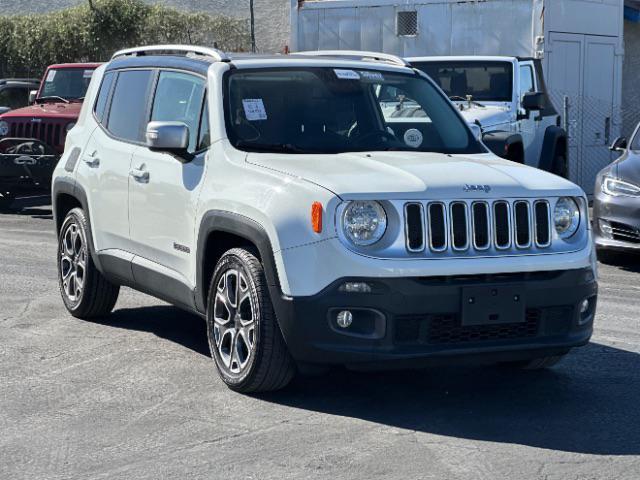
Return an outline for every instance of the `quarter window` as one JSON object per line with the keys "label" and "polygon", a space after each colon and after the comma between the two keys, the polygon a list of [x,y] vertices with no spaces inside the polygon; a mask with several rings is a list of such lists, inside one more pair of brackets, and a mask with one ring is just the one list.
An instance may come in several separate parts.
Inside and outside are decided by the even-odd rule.
{"label": "quarter window", "polygon": [[189,152],[194,153],[198,144],[198,138],[205,88],[205,83],[202,78],[186,73],[166,71],[161,71],[159,78],[153,105],[151,119],[153,121],[173,121],[185,123],[189,129]]}
{"label": "quarter window", "polygon": [[207,103],[207,99],[205,96],[203,111],[201,120],[200,124],[200,128],[198,144],[197,151],[202,151],[210,146],[210,132],[209,115],[209,111]]}
{"label": "quarter window", "polygon": [[530,65],[520,66],[520,96],[521,100],[525,93],[535,92],[535,87],[533,77],[533,71]]}
{"label": "quarter window", "polygon": [[120,72],[117,79],[110,110],[107,128],[113,135],[124,140],[139,142],[143,140],[143,133],[146,126],[147,102],[152,71],[148,70],[131,70]]}
{"label": "quarter window", "polygon": [[115,76],[115,72],[108,72],[104,76],[96,102],[94,110],[97,120],[102,124],[104,117],[110,92],[112,87]]}

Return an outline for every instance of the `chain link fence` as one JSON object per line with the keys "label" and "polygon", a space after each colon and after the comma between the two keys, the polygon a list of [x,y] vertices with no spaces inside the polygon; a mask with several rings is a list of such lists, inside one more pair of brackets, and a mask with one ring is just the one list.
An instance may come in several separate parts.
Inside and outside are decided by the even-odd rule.
{"label": "chain link fence", "polygon": [[568,175],[570,180],[578,184],[589,194],[593,193],[594,183],[597,173],[616,158],[616,154],[610,151],[609,147],[616,137],[623,135],[630,137],[635,127],[640,120],[640,111],[615,107],[612,101],[596,97],[577,95],[559,91],[551,91],[550,96],[557,110],[561,116],[562,127],[566,130],[568,137]]}

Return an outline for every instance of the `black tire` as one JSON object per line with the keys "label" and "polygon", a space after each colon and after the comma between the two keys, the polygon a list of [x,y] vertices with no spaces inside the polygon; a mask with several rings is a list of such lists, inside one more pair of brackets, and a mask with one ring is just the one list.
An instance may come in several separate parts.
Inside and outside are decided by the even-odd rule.
{"label": "black tire", "polygon": [[0,211],[4,211],[9,210],[13,203],[15,199],[15,196],[8,192],[0,192]]}
{"label": "black tire", "polygon": [[278,324],[269,294],[263,267],[254,252],[243,248],[235,248],[226,252],[217,263],[209,290],[207,312],[207,331],[211,355],[221,378],[230,389],[244,393],[274,391],[285,387],[292,379],[296,372],[295,364],[288,350]]}
{"label": "black tire", "polygon": [[[91,319],[106,316],[112,311],[117,301],[120,287],[108,281],[97,269],[91,256],[91,251],[88,246],[89,230],[86,216],[83,210],[79,208],[73,208],[67,215],[61,227],[58,241],[57,258],[59,287],[64,304],[68,311],[75,317],[83,319]],[[78,235],[73,237],[75,231]],[[71,291],[76,292],[72,296]]]}
{"label": "black tire", "polygon": [[522,369],[527,370],[540,370],[552,368],[565,358],[567,354],[559,354],[561,355],[550,356],[515,362],[507,362],[505,365],[509,367]]}
{"label": "black tire", "polygon": [[615,266],[620,264],[622,255],[619,251],[603,249],[604,248],[597,248],[596,253],[597,251],[597,257],[600,262],[604,264],[611,265]]}

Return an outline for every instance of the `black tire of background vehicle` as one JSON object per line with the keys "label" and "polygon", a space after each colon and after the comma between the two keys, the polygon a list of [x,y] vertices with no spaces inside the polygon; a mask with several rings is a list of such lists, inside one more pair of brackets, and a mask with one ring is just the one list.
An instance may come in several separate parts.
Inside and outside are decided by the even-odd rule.
{"label": "black tire of background vehicle", "polygon": [[558,364],[562,360],[566,357],[567,353],[558,355],[543,357],[527,360],[512,362],[507,362],[502,365],[513,368],[518,368],[526,370],[539,370],[551,368]]}
{"label": "black tire of background vehicle", "polygon": [[[58,278],[61,295],[66,308],[74,317],[87,320],[106,316],[113,310],[118,298],[120,287],[108,281],[96,267],[93,261],[87,241],[89,229],[85,212],[80,208],[74,208],[67,215],[60,230],[57,253]],[[82,296],[75,302],[69,299],[64,291],[60,259],[63,237],[67,229],[73,222],[78,226],[85,244],[86,252],[86,258]]]}
{"label": "black tire of background vehicle", "polygon": [[8,192],[0,192],[0,211],[5,210],[9,210],[15,199],[15,196]]}
{"label": "black tire of background vehicle", "polygon": [[[290,383],[296,373],[296,366],[288,350],[277,321],[269,293],[263,267],[254,251],[242,248],[235,248],[226,252],[217,263],[209,289],[207,308],[207,332],[211,355],[221,378],[230,389],[243,393],[276,391],[283,388]],[[257,310],[254,338],[254,350],[247,366],[237,374],[227,371],[216,345],[214,330],[214,304],[218,285],[222,276],[232,268],[242,272],[248,280],[250,295]]]}
{"label": "black tire of background vehicle", "polygon": [[555,157],[553,162],[552,173],[559,176],[563,178],[568,178],[568,169],[567,160],[565,156],[560,154]]}
{"label": "black tire of background vehicle", "polygon": [[618,265],[622,261],[624,261],[624,256],[621,252],[614,250],[609,250],[601,248],[597,248],[596,250],[598,261],[604,264],[611,265]]}

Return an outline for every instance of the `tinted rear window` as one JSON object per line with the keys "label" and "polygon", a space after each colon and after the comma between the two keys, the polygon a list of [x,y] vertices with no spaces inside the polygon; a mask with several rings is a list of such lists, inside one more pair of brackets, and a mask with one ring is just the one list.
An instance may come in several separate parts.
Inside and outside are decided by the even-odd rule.
{"label": "tinted rear window", "polygon": [[115,75],[112,71],[105,74],[103,79],[94,110],[96,117],[101,124],[104,118],[105,110],[106,112],[107,103]]}
{"label": "tinted rear window", "polygon": [[147,122],[147,110],[150,82],[153,72],[145,69],[119,72],[113,96],[107,128],[115,137],[131,141],[141,141],[143,137],[143,132]]}

